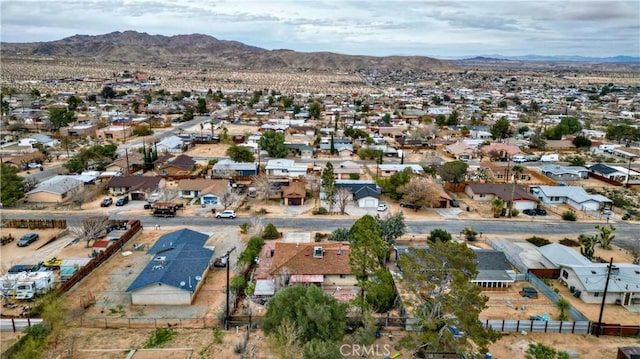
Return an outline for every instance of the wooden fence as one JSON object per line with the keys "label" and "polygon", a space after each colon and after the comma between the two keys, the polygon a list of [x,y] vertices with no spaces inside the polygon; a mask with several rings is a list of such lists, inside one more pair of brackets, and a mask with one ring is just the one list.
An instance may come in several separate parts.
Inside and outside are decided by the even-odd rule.
{"label": "wooden fence", "polygon": [[47,229],[51,228],[60,229],[67,229],[67,224],[66,220],[36,219],[7,219],[3,221],[4,227],[11,228],[19,228],[42,229]]}
{"label": "wooden fence", "polygon": [[623,337],[636,337],[640,336],[640,326],[636,325],[607,324],[603,322],[599,327],[597,322],[592,325],[591,334],[596,335],[616,336]]}
{"label": "wooden fence", "polygon": [[530,332],[559,333],[582,334],[590,334],[592,323],[589,321],[549,321],[527,320],[486,320],[482,320],[483,325],[487,328],[491,328],[496,331],[503,332],[521,332],[523,331]]}
{"label": "wooden fence", "polygon": [[600,175],[590,172],[588,172],[588,176],[591,178],[593,178],[609,184],[615,186],[623,186],[623,184],[619,182]]}
{"label": "wooden fence", "polygon": [[68,291],[76,284],[109,258],[116,252],[122,248],[136,233],[142,229],[142,226],[139,220],[131,220],[128,225],[129,229],[112,245],[106,248],[105,250],[101,252],[88,263],[82,267],[72,276],[58,288],[58,293],[63,293]]}
{"label": "wooden fence", "polygon": [[560,269],[554,268],[541,268],[537,269],[529,269],[528,272],[534,274],[536,277],[541,278],[556,279],[560,277]]}

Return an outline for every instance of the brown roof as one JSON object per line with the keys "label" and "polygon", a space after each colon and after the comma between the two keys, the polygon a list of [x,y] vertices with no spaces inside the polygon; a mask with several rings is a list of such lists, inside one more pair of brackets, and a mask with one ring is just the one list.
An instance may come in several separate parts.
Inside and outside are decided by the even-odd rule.
{"label": "brown roof", "polygon": [[283,197],[288,198],[296,198],[305,197],[306,193],[306,191],[305,186],[303,182],[291,182],[288,186],[283,188]]}
{"label": "brown roof", "polygon": [[162,179],[161,177],[137,176],[113,176],[109,181],[106,188],[123,187],[129,191],[140,190],[155,190],[159,188],[159,184]]}
{"label": "brown roof", "polygon": [[515,185],[515,192],[513,188],[513,184],[504,184],[482,183],[475,183],[467,185],[470,187],[474,194],[492,194],[508,202],[512,200],[522,200],[537,201],[525,188],[519,185]]}
{"label": "brown roof", "polygon": [[225,179],[183,179],[178,182],[176,188],[179,190],[196,190],[203,194],[209,193],[220,194],[226,192],[228,187],[229,181]]}
{"label": "brown roof", "polygon": [[[275,244],[273,260],[270,270],[270,274],[275,275],[282,274],[284,270],[290,275],[299,274],[309,275],[318,274],[326,275],[351,274],[351,269],[349,262],[349,244],[345,242],[300,243],[289,243],[279,242]],[[314,247],[322,247],[323,253],[321,258],[314,257]]]}
{"label": "brown roof", "polygon": [[167,166],[171,166],[187,170],[192,170],[196,162],[193,158],[187,155],[182,154],[176,157],[167,164]]}

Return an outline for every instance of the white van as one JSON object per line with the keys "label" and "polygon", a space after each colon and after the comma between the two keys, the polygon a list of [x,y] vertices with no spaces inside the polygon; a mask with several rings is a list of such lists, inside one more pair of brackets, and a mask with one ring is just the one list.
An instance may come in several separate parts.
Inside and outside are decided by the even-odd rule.
{"label": "white van", "polygon": [[527,157],[524,155],[515,155],[512,157],[512,161],[516,163],[522,163],[527,162]]}
{"label": "white van", "polygon": [[554,162],[559,161],[559,154],[546,154],[548,155],[543,155],[540,159],[541,162]]}

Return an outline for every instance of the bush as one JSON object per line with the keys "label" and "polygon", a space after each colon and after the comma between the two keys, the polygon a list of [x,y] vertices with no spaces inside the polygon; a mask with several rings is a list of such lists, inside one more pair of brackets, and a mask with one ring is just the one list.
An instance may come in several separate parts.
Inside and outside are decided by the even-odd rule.
{"label": "bush", "polygon": [[280,234],[275,226],[271,223],[269,223],[265,228],[263,232],[263,238],[268,240],[280,238]]}
{"label": "bush", "polygon": [[436,240],[439,240],[443,242],[451,241],[452,240],[452,236],[450,233],[443,229],[436,228],[430,232],[430,234],[427,239],[431,242],[436,242]]}
{"label": "bush", "polygon": [[263,238],[259,237],[252,237],[249,241],[244,251],[239,255],[238,259],[238,263],[248,263],[246,264],[252,263],[259,254],[264,244]]}
{"label": "bush", "polygon": [[244,352],[245,348],[245,344],[243,342],[239,342],[234,345],[234,351],[236,354],[240,354]]}
{"label": "bush", "polygon": [[176,334],[174,330],[170,328],[156,328],[151,334],[151,335],[144,344],[143,348],[153,348],[158,347],[170,341]]}
{"label": "bush", "polygon": [[551,243],[550,241],[546,239],[541,237],[533,236],[534,237],[527,238],[526,241],[538,247],[540,247]]}
{"label": "bush", "polygon": [[520,213],[519,210],[515,209],[512,209],[511,213],[512,217],[517,217],[519,214]]}
{"label": "bush", "polygon": [[323,207],[319,207],[319,208],[313,210],[312,213],[314,215],[323,215],[328,213],[327,209]]}
{"label": "bush", "polygon": [[566,246],[571,247],[579,247],[581,246],[579,242],[575,240],[567,238],[565,238],[561,240],[560,239],[559,243]]}
{"label": "bush", "polygon": [[473,228],[474,227],[466,227],[462,232],[463,235],[465,236],[466,240],[472,242],[477,240],[478,231],[477,233]]}
{"label": "bush", "polygon": [[243,222],[245,223],[240,224],[240,227],[239,225],[242,234],[246,234],[248,231],[250,227],[251,229],[252,224],[248,222]]}
{"label": "bush", "polygon": [[577,220],[577,216],[575,212],[571,211],[566,211],[561,214],[562,219],[568,221],[575,221]]}
{"label": "bush", "polygon": [[330,235],[326,233],[316,232],[315,235],[315,242],[320,242],[324,239],[325,239]]}
{"label": "bush", "polygon": [[231,291],[237,292],[242,291],[246,288],[247,284],[246,279],[242,276],[236,276],[231,279],[230,284],[229,286]]}
{"label": "bush", "polygon": [[269,212],[264,208],[260,208],[259,210],[254,213],[257,215],[265,215]]}

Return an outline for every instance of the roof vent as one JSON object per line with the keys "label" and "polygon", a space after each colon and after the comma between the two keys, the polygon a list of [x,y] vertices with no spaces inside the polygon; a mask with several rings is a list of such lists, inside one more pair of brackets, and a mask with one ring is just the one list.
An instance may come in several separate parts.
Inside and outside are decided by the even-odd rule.
{"label": "roof vent", "polygon": [[154,258],[154,261],[163,262],[167,261],[166,260],[166,256],[158,256]]}
{"label": "roof vent", "polygon": [[314,248],[313,257],[316,258],[322,258],[323,256],[323,250],[321,246],[315,246]]}

